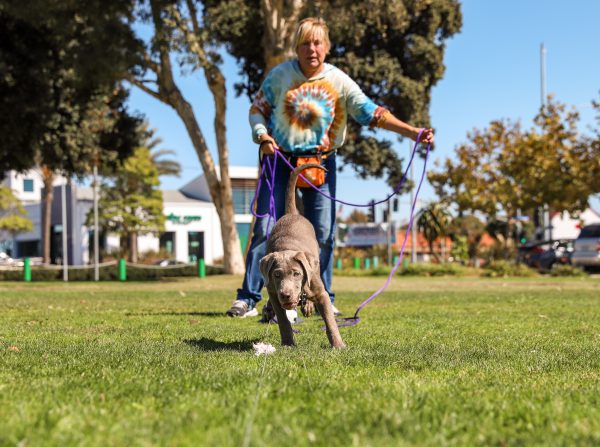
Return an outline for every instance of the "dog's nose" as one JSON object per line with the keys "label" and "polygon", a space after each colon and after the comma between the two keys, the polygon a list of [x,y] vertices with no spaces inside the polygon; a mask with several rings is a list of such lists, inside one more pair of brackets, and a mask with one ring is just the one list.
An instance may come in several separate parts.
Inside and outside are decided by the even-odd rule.
{"label": "dog's nose", "polygon": [[291,297],[291,293],[285,292],[281,292],[280,295],[282,300],[285,301],[289,301]]}

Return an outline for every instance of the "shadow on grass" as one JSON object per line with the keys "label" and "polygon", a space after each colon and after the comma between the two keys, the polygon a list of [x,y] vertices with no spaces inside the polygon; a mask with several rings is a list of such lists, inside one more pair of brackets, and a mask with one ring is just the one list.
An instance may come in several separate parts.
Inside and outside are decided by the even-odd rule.
{"label": "shadow on grass", "polygon": [[220,317],[225,318],[225,312],[145,312],[143,313],[126,313],[125,316],[189,316],[212,317]]}
{"label": "shadow on grass", "polygon": [[258,339],[254,340],[224,342],[203,337],[199,339],[187,339],[182,341],[192,347],[193,347],[202,351],[249,351],[253,349],[252,344],[258,342]]}

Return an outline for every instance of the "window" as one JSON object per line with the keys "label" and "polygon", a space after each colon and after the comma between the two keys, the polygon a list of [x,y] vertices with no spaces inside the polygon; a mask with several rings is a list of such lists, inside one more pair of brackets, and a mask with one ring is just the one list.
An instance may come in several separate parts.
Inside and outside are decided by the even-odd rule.
{"label": "window", "polygon": [[188,232],[188,252],[189,262],[195,262],[199,259],[204,259],[204,232]]}
{"label": "window", "polygon": [[234,210],[235,214],[251,214],[251,203],[255,192],[254,188],[242,187],[233,187],[232,189]]}
{"label": "window", "polygon": [[584,238],[600,238],[600,225],[589,225],[584,227],[581,231],[579,236],[578,237],[579,239]]}
{"label": "window", "polygon": [[34,192],[34,183],[32,179],[24,179],[23,182],[23,191],[26,192]]}
{"label": "window", "polygon": [[175,254],[174,253],[174,244],[175,232],[165,232],[160,235],[159,244],[160,250],[166,252],[171,255]]}
{"label": "window", "polygon": [[41,255],[41,240],[29,240],[27,241],[17,241],[16,245],[16,249],[18,257],[37,257]]}

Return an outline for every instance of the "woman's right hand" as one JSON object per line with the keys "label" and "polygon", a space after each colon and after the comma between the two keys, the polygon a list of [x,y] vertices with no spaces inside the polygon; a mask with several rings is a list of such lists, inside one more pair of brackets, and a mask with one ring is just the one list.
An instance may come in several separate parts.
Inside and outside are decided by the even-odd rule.
{"label": "woman's right hand", "polygon": [[262,134],[260,138],[260,150],[263,155],[273,155],[275,151],[278,147],[275,141],[270,135],[266,134]]}

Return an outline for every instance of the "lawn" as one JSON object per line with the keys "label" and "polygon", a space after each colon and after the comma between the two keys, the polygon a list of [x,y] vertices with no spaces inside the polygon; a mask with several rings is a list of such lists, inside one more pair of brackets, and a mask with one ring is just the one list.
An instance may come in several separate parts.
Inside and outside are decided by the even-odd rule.
{"label": "lawn", "polygon": [[[277,326],[261,325],[254,319],[227,319],[223,315],[240,283],[240,277],[223,276],[154,283],[0,283],[0,445],[39,446],[180,446],[381,446],[600,445],[600,281],[596,279],[551,279],[395,278],[389,289],[361,312],[361,324],[341,331],[348,348],[341,351],[330,350],[320,321],[314,317],[297,326],[297,348],[281,348]],[[384,282],[384,278],[335,277],[338,307],[348,314]],[[259,341],[273,344],[278,349],[272,356],[254,356],[251,343]]]}

